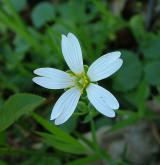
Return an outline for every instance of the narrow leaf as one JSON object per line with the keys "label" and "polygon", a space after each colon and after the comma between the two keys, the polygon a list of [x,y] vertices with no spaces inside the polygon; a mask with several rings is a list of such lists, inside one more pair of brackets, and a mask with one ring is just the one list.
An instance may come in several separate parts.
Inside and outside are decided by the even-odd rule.
{"label": "narrow leaf", "polygon": [[[41,125],[53,135],[55,136],[53,137],[52,135],[52,138],[56,139],[57,141],[57,139],[62,142],[62,141],[69,144],[69,145],[73,147],[69,147],[71,148],[78,148],[79,151],[77,151],[83,153],[87,150],[84,147],[79,141],[68,134],[64,132],[64,131],[57,127],[52,123],[44,119],[38,115],[34,113],[32,113],[32,117]],[[46,137],[45,135],[40,134],[44,137],[44,136]],[[51,143],[53,144],[55,142]],[[48,137],[50,136],[46,136]],[[53,145],[51,145],[53,146],[55,145]]]}
{"label": "narrow leaf", "polygon": [[78,142],[78,145],[74,145],[71,143],[67,141],[66,140],[59,137],[55,135],[50,134],[42,132],[38,132],[38,136],[39,135],[41,136],[43,141],[49,145],[61,151],[70,153],[75,154],[80,154],[84,153],[84,149],[83,151],[82,148],[79,144]]}
{"label": "narrow leaf", "polygon": [[92,155],[82,158],[79,159],[68,163],[64,165],[83,165],[81,164],[85,165],[88,165],[89,163],[93,163],[98,160],[100,160],[100,157],[98,155],[94,154],[95,155]]}

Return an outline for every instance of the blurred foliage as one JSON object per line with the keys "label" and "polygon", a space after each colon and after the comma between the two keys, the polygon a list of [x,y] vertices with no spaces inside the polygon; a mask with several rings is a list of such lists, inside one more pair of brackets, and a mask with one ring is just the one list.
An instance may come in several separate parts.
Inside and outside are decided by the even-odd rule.
{"label": "blurred foliage", "polygon": [[[115,132],[136,124],[139,121],[144,121],[152,124],[155,137],[158,146],[160,143],[160,124],[159,120],[160,108],[160,23],[159,15],[160,11],[160,2],[153,0],[144,1],[114,0],[70,0],[64,1],[56,0],[52,1],[24,0],[1,0],[0,3],[0,132],[0,165],[14,164],[19,165],[25,165],[29,164],[42,165],[52,164],[59,165],[63,164],[70,165],[78,165],[93,164],[99,160],[106,161],[110,165],[123,165],[132,164],[129,159],[122,156],[119,160],[112,159],[112,154],[102,148],[98,148],[98,144],[94,140],[94,136],[102,127],[107,127],[108,133]],[[57,127],[48,121],[52,107],[62,91],[52,91],[41,88],[32,83],[33,70],[39,67],[54,67],[60,69],[67,70],[67,67],[62,56],[60,43],[61,39],[61,34],[66,34],[69,32],[74,33],[78,38],[81,44],[85,63],[89,65],[96,59],[102,55],[115,50],[121,50],[124,63],[122,68],[113,76],[107,80],[102,81],[103,86],[115,93],[121,105],[121,110],[117,110],[117,117],[112,120],[102,116],[82,98],[73,117],[64,125]],[[146,156],[149,158],[148,164],[158,164],[160,161],[159,157],[160,151],[158,151],[153,155]],[[86,132],[91,132],[93,137],[92,141],[85,136]],[[90,124],[94,118],[94,127],[90,129]],[[40,95],[47,99],[44,103],[43,98],[35,95]],[[30,112],[38,108],[36,113]],[[140,155],[138,159],[142,159]],[[127,153],[127,146],[125,152]]]}
{"label": "blurred foliage", "polygon": [[7,128],[12,124],[13,124],[15,120],[16,120],[24,114],[34,109],[41,104],[42,104],[43,100],[40,96],[33,95],[29,94],[17,94],[15,95],[10,97],[1,108],[0,111],[1,120],[0,121],[0,131],[2,131]]}

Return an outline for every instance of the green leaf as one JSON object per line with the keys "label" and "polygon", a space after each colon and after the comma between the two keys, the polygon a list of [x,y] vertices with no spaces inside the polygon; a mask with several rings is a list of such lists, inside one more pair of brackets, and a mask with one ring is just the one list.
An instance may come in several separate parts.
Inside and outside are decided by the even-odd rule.
{"label": "green leaf", "polygon": [[130,21],[130,26],[133,33],[139,45],[140,49],[144,55],[145,58],[148,59],[160,59],[159,46],[160,48],[160,38],[159,34],[155,34],[151,32],[145,30],[145,18],[141,15],[136,15],[132,17]]}
{"label": "green leaf", "polygon": [[[130,92],[126,93],[126,95],[124,96],[126,100],[127,100],[132,104],[139,109],[140,107],[142,108],[145,104],[145,101],[149,95],[149,87],[147,83],[145,82],[147,81],[143,81],[141,82],[140,82],[139,86],[134,90]],[[142,105],[143,103],[143,106]]]}
{"label": "green leaf", "polygon": [[[79,1],[69,1],[71,2],[63,3],[59,6],[58,11],[60,14],[62,19],[66,21],[69,21],[73,23],[75,22],[79,23],[83,23],[89,20],[91,16],[94,16],[90,14],[91,15],[86,15],[85,8],[86,7],[85,3],[83,3]],[[79,14],[74,14],[77,12]]]}
{"label": "green leaf", "polygon": [[130,51],[128,51],[124,50],[126,51],[121,51],[122,53],[123,64],[122,67],[117,73],[113,80],[113,88],[118,91],[122,92],[126,92],[130,90],[131,90],[137,86],[140,80],[142,72],[142,66],[137,56],[137,55]]}
{"label": "green leaf", "polygon": [[17,34],[14,40],[15,50],[16,53],[22,52],[25,52],[29,50],[30,46],[27,42],[18,35]]}
{"label": "green leaf", "polygon": [[19,118],[23,115],[33,110],[37,107],[43,103],[44,99],[41,97],[36,95],[30,94],[20,93],[22,94],[16,94],[10,97],[4,104],[0,109],[0,131],[2,131],[9,127],[12,124]]}
{"label": "green leaf", "polygon": [[79,144],[78,142],[78,145],[73,144],[73,143],[62,138],[57,136],[58,135],[54,135],[42,132],[37,132],[38,135],[41,136],[43,141],[49,145],[61,151],[70,153],[75,154],[81,154],[85,152],[80,149],[82,148]]}
{"label": "green leaf", "polygon": [[148,59],[160,59],[160,51],[159,53],[160,45],[160,36],[156,37],[158,36],[156,36],[152,39],[153,38],[145,40],[142,42],[141,48],[145,58]]}
{"label": "green leaf", "polygon": [[66,122],[65,123],[65,124],[60,125],[59,128],[63,130],[63,131],[67,133],[71,133],[72,132],[76,129],[78,116],[72,115],[70,119]]}
{"label": "green leaf", "polygon": [[7,143],[7,135],[5,130],[4,132],[0,132],[0,145],[3,145]]}
{"label": "green leaf", "polygon": [[86,123],[90,122],[91,120],[92,119],[98,115],[100,113],[96,110],[94,109],[96,108],[91,107],[89,112],[85,117],[83,122]]}
{"label": "green leaf", "polygon": [[139,118],[138,114],[134,113],[131,113],[129,117],[128,115],[128,118],[120,121],[117,121],[117,123],[113,125],[109,131],[112,131],[110,132],[115,131],[116,131],[131,125],[135,123],[139,120]]}
{"label": "green leaf", "polygon": [[133,33],[133,34],[138,42],[139,43],[142,41],[140,40],[144,38],[146,33],[145,32],[145,28],[144,30],[145,24],[144,17],[141,15],[134,15],[131,19],[129,23],[130,26]]}
{"label": "green leaf", "polygon": [[95,155],[90,155],[86,157],[75,160],[71,162],[64,164],[67,165],[88,165],[89,163],[92,164],[90,163],[95,163],[95,161],[99,160],[102,158],[98,155],[94,154]]}
{"label": "green leaf", "polygon": [[27,0],[10,0],[10,1],[12,4],[15,10],[18,12],[22,11],[24,8],[25,10],[25,8],[27,5]]}
{"label": "green leaf", "polygon": [[150,90],[149,92],[149,87],[145,81],[142,81],[139,86],[137,90],[135,100],[136,98],[138,110],[139,111],[139,115],[141,116],[145,115],[146,109],[146,99],[148,98],[149,94]]}
{"label": "green leaf", "polygon": [[27,158],[27,160],[22,163],[18,164],[21,165],[52,165],[50,164],[57,165],[63,165],[61,163],[56,157],[52,156],[53,157],[49,156],[42,156],[44,157],[36,156],[31,156]]}
{"label": "green leaf", "polygon": [[52,21],[53,20],[55,16],[54,7],[52,3],[46,2],[42,2],[40,3],[36,6],[34,8],[31,14],[31,17],[33,22],[35,26],[39,28],[40,27],[41,27],[47,23],[48,21]]}
{"label": "green leaf", "polygon": [[147,98],[149,95],[149,91],[150,93],[149,88],[149,87],[145,81],[141,81],[141,83],[139,85],[137,91],[136,89],[136,94],[137,98],[136,96],[137,104],[140,104],[140,102],[144,102]]}
{"label": "green leaf", "polygon": [[1,160],[0,161],[0,165],[7,165],[7,163]]}
{"label": "green leaf", "polygon": [[152,61],[146,65],[145,68],[145,74],[147,82],[152,85],[160,85],[160,68],[159,70],[160,65],[160,61]]}
{"label": "green leaf", "polygon": [[[44,133],[40,133],[40,134],[46,141],[47,142],[51,145],[60,150],[68,152],[70,151],[71,153],[74,149],[74,152],[75,154],[77,149],[77,153],[84,153],[86,150],[82,144],[77,140],[57,127],[52,123],[44,119],[38,115],[37,115],[34,113],[32,113],[32,117],[41,125],[47,130],[51,133],[52,133],[52,135]],[[63,146],[67,146],[66,148]],[[73,147],[68,147],[71,146]]]}
{"label": "green leaf", "polygon": [[160,101],[160,96],[156,96],[156,99],[159,103]]}

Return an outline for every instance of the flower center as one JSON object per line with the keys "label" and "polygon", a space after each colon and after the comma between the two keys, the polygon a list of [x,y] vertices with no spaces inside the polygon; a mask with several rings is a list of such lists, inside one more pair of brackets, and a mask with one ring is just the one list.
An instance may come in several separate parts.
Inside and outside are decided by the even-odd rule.
{"label": "flower center", "polygon": [[73,73],[71,70],[65,71],[70,74],[73,79],[73,81],[74,85],[71,87],[75,86],[76,87],[80,90],[81,94],[83,94],[83,92],[87,87],[90,83],[91,82],[89,78],[86,73],[87,73],[88,69],[88,66],[86,65],[84,65],[84,71],[82,73],[78,74]]}
{"label": "flower center", "polygon": [[90,81],[86,73],[84,72],[80,74],[74,74],[74,73],[69,71],[68,74],[69,72],[71,76],[75,78],[73,79],[74,83],[74,87],[75,85],[80,91],[82,95],[83,93],[83,92],[89,84],[90,82]]}
{"label": "flower center", "polygon": [[83,73],[79,75],[75,75],[75,84],[81,91],[82,94],[83,92],[83,90],[86,89],[86,88],[90,82],[89,78],[88,77],[85,73]]}

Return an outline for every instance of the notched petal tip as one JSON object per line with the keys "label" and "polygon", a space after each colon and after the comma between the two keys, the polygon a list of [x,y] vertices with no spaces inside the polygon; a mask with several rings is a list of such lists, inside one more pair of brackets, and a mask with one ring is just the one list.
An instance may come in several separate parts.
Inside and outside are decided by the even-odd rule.
{"label": "notched petal tip", "polygon": [[121,58],[118,59],[120,64],[119,65],[119,69],[120,69],[123,63],[123,59]]}
{"label": "notched petal tip", "polygon": [[[114,59],[115,60],[119,58],[120,58],[121,54],[121,52],[119,51],[115,51],[113,52],[107,53],[106,56],[107,58],[109,55],[112,60]],[[108,60],[110,60],[109,58]]]}
{"label": "notched petal tip", "polygon": [[119,102],[117,100],[117,104],[114,105],[114,110],[118,110],[120,106]]}
{"label": "notched petal tip", "polygon": [[67,35],[63,34],[60,35],[66,37],[72,36],[76,36],[72,33],[71,32],[67,33]]}
{"label": "notched petal tip", "polygon": [[39,71],[43,68],[38,68],[34,70],[33,73],[37,75],[39,75]]}
{"label": "notched petal tip", "polygon": [[99,111],[100,113],[110,118],[114,118],[116,115],[115,111],[112,109],[108,110],[106,113],[106,111],[102,112]]}
{"label": "notched petal tip", "polygon": [[57,116],[53,115],[52,114],[51,112],[50,121],[51,121],[55,120]]}
{"label": "notched petal tip", "polygon": [[37,77],[32,78],[32,81],[35,83],[37,83]]}
{"label": "notched petal tip", "polygon": [[115,117],[115,112],[114,110],[119,108],[119,104],[117,100],[109,91],[102,87],[98,85],[91,83],[86,90],[87,92],[87,96],[93,106],[101,113],[106,116],[111,118]]}
{"label": "notched petal tip", "polygon": [[73,34],[70,32],[67,34],[67,38],[68,37]]}
{"label": "notched petal tip", "polygon": [[107,117],[113,118],[117,115],[116,114],[114,110],[112,110],[112,113]]}
{"label": "notched petal tip", "polygon": [[64,41],[62,40],[67,38],[67,36],[63,34],[62,33],[61,37],[62,41]]}
{"label": "notched petal tip", "polygon": [[40,79],[43,78],[38,76],[33,78],[32,77],[32,81],[38,85],[42,86],[41,85]]}
{"label": "notched petal tip", "polygon": [[112,53],[116,53],[120,56],[121,56],[121,52],[120,51],[116,51]]}
{"label": "notched petal tip", "polygon": [[69,32],[67,35],[67,37],[71,37],[70,36],[77,38],[76,37],[73,33]]}
{"label": "notched petal tip", "polygon": [[32,72],[35,74],[37,74],[37,69],[36,69]]}
{"label": "notched petal tip", "polygon": [[56,121],[58,120],[55,120],[54,124],[55,122],[55,125],[59,125],[64,124]]}
{"label": "notched petal tip", "polygon": [[62,53],[65,60],[70,69],[73,72],[77,74],[81,73],[83,70],[83,64],[82,53],[80,45],[78,40],[75,35],[71,34],[73,33],[68,33],[67,36],[63,35],[62,34],[62,39],[61,43]]}
{"label": "notched petal tip", "polygon": [[74,112],[78,103],[80,96],[80,91],[78,90],[74,87],[68,90],[64,93],[61,96],[57,101],[55,105],[54,105],[51,113],[50,120],[55,120],[55,125],[59,125],[65,123],[70,117]]}

